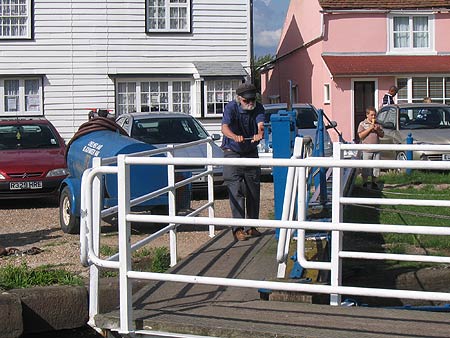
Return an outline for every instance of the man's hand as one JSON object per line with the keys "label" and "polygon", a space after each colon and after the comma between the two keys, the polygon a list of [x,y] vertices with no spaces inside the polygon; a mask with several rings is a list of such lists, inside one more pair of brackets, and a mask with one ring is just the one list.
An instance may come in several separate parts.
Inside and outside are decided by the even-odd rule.
{"label": "man's hand", "polygon": [[251,142],[253,143],[254,142],[259,142],[262,138],[263,140],[263,136],[265,135],[259,133],[257,135],[256,133],[253,137]]}
{"label": "man's hand", "polygon": [[233,135],[233,137],[232,137],[235,142],[239,143],[244,142],[244,137],[241,135]]}

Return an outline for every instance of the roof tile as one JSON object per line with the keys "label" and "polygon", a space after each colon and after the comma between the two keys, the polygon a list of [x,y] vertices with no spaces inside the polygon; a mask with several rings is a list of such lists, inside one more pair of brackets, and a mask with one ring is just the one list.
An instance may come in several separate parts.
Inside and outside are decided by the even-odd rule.
{"label": "roof tile", "polygon": [[330,71],[335,76],[355,76],[409,74],[426,74],[447,73],[450,68],[450,55],[435,55],[419,56],[415,55],[403,56],[394,56],[386,55],[372,56],[350,55],[324,55],[322,56]]}
{"label": "roof tile", "polygon": [[404,0],[400,1],[388,0],[319,0],[320,5],[324,9],[370,9],[390,9],[433,8],[450,8],[450,0]]}

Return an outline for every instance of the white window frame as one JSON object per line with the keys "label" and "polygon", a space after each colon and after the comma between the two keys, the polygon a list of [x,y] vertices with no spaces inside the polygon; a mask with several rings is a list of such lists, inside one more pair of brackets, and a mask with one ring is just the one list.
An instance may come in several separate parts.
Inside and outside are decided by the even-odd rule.
{"label": "white window frame", "polygon": [[[419,12],[411,13],[405,12],[399,13],[393,12],[388,15],[388,54],[436,54],[435,47],[435,24],[434,15],[427,12]],[[416,47],[412,47],[413,41],[413,26],[412,22],[414,17],[428,17],[428,23],[429,46],[424,48]],[[409,21],[409,27],[410,43],[409,47],[403,48],[394,47],[394,17],[408,17]]]}
{"label": "white window frame", "polygon": [[[13,0],[0,0],[0,40],[8,40],[27,39],[31,39],[31,0],[18,0],[24,2],[20,4],[16,3],[12,4]],[[25,10],[20,13],[19,6],[26,6]],[[18,23],[10,24],[14,20],[22,20],[22,23]]]}
{"label": "white window frame", "polygon": [[[204,114],[205,117],[222,117],[225,105],[236,97],[236,90],[239,85],[242,84],[242,77],[237,78],[211,79],[205,80],[204,85],[205,90],[204,101],[204,105],[205,109]],[[221,83],[227,82],[231,85],[226,91],[223,85],[221,89],[216,87]],[[214,112],[210,114],[208,106],[213,105]],[[218,113],[217,110],[218,105],[222,108],[222,113]]]}
{"label": "white window frame", "polygon": [[[193,108],[193,104],[192,100],[194,91],[194,84],[193,80],[184,78],[122,78],[116,80],[116,111],[118,116],[125,113],[141,112],[143,107],[151,103],[150,87],[148,92],[144,90],[144,84],[147,83],[159,83],[157,84],[167,83],[167,92],[163,91],[160,91],[161,85],[157,92],[152,92],[159,94],[153,98],[158,100],[158,108],[162,105],[167,104],[168,110],[172,112],[177,111],[174,107],[181,104],[185,113],[192,115]],[[119,85],[124,83],[129,84],[135,84],[135,92],[119,93]],[[189,84],[189,92],[184,89],[183,91],[178,91],[173,88],[175,83],[187,84]],[[122,109],[119,97],[121,95],[125,95],[126,101],[126,109]],[[181,95],[181,102],[174,102],[175,95]],[[162,102],[160,98],[164,98],[164,94],[167,94],[167,102]],[[143,102],[143,95],[148,94],[147,98],[147,102]],[[151,107],[148,107],[150,113],[152,112]]]}
{"label": "white window frame", "polygon": [[[165,0],[164,9],[164,18],[161,17],[162,22],[163,20],[164,26],[162,27],[158,27],[158,13],[152,14],[151,11],[153,7],[156,7],[156,11],[158,11],[158,6],[151,6],[151,2],[156,2],[159,0],[146,0],[146,22],[147,32],[151,33],[158,32],[171,32],[190,33],[191,29],[191,0]],[[171,10],[178,10],[176,11],[184,10],[186,15],[185,20],[186,22],[185,27],[175,27],[171,28],[171,21],[176,18],[171,18]],[[152,27],[152,21],[156,21],[156,27]]]}
{"label": "white window frame", "polygon": [[[42,78],[38,77],[5,77],[0,79],[0,116],[38,116],[43,115],[43,97]],[[5,81],[9,81],[7,80],[19,81],[18,100],[18,110],[12,111],[6,111],[7,106],[5,101],[7,94],[5,91]],[[33,80],[38,81],[38,91],[33,101],[39,105],[39,110],[26,110],[26,101],[27,94],[25,91],[25,84],[26,80]]]}
{"label": "white window frame", "polygon": [[[397,103],[421,103],[424,97],[430,97],[434,103],[441,103],[450,104],[450,74],[446,74],[440,75],[431,74],[427,76],[415,76],[417,75],[409,76],[403,76],[398,78],[396,82],[398,83],[399,80],[406,80],[406,99],[401,93],[405,91],[401,87],[397,96]],[[427,91],[420,97],[413,97],[413,78],[426,78],[426,87]],[[430,90],[430,78],[442,78],[442,94],[438,97],[432,94]],[[448,80],[447,89],[446,88],[446,79]],[[448,93],[446,96],[446,92]]]}

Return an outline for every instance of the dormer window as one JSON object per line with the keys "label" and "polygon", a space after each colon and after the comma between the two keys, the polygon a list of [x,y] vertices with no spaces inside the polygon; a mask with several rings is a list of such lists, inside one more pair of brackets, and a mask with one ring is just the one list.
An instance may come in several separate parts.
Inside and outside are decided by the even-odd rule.
{"label": "dormer window", "polygon": [[392,15],[389,21],[390,31],[390,52],[412,53],[429,52],[433,51],[434,46],[433,41],[434,41],[433,32],[433,20],[431,15]]}
{"label": "dormer window", "polygon": [[147,31],[150,32],[190,32],[191,22],[191,0],[147,0]]}

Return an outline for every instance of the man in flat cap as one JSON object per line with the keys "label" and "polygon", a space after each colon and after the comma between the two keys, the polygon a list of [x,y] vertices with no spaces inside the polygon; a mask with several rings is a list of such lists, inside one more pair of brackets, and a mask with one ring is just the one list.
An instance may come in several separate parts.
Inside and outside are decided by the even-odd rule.
{"label": "man in flat cap", "polygon": [[[222,129],[223,137],[222,146],[225,158],[258,158],[258,154],[257,147],[260,141],[264,136],[264,108],[261,103],[256,102],[257,89],[252,83],[243,83],[236,90],[236,99],[228,103],[225,107],[222,120]],[[226,165],[224,168],[224,179],[227,184],[230,202],[230,206],[233,218],[242,218],[259,219],[260,194],[260,181],[261,171],[260,167],[242,166],[232,166]],[[251,237],[260,235],[259,231],[253,227],[246,228],[240,227],[233,227],[233,234],[235,239],[241,241],[246,240]]]}

